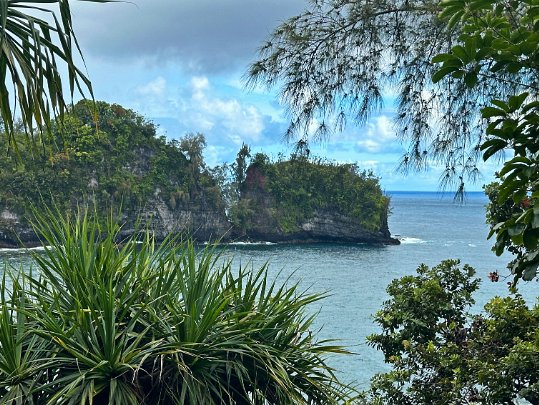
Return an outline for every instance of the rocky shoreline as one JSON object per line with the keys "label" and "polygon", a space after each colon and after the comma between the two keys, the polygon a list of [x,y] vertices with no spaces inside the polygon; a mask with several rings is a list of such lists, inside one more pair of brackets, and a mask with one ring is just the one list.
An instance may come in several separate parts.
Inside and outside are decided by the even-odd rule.
{"label": "rocky shoreline", "polygon": [[[231,243],[235,242],[303,244],[310,243],[354,243],[385,245],[400,245],[399,239],[391,237],[387,224],[387,217],[379,232],[365,231],[355,220],[339,214],[325,211],[317,212],[294,231],[286,233],[271,218],[261,209],[248,233],[243,232],[233,226],[224,214],[198,206],[185,206],[172,210],[162,200],[155,198],[140,215],[143,224],[148,224],[157,241],[164,239],[168,234],[183,233],[199,243],[210,242]],[[40,246],[41,244],[28,222],[13,212],[5,208],[0,213],[0,248],[28,248]],[[136,231],[133,218],[125,217],[121,236],[128,236]]]}

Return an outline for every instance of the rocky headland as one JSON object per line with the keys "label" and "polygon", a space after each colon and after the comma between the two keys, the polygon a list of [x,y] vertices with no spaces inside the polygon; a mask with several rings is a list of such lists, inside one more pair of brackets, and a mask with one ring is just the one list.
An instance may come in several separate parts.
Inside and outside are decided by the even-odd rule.
{"label": "rocky headland", "polygon": [[[399,244],[390,235],[387,222],[389,199],[381,192],[378,179],[370,173],[360,171],[356,166],[314,161],[300,151],[286,161],[271,162],[265,154],[257,154],[250,159],[248,147],[244,145],[235,164],[228,166],[235,175],[225,183],[227,166],[221,167],[221,172],[207,167],[202,158],[205,140],[202,134],[189,135],[179,140],[169,141],[156,135],[156,127],[134,112],[117,105],[98,102],[95,107],[87,102],[81,102],[73,107],[62,126],[63,133],[52,134],[59,139],[41,154],[31,154],[23,148],[20,156],[9,156],[0,161],[0,248],[32,247],[41,244],[30,224],[33,213],[45,206],[62,213],[88,207],[99,214],[108,215],[114,210],[122,224],[122,236],[127,235],[147,226],[158,241],[170,234],[181,234],[200,242],[213,241],[227,242],[240,241],[286,243],[352,243]],[[68,144],[66,149],[59,150],[53,145]],[[21,134],[21,145],[25,135]]]}

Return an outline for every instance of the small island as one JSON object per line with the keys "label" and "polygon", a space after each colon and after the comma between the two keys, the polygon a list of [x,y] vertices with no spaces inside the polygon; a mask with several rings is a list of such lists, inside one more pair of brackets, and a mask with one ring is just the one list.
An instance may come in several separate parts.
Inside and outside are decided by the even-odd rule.
{"label": "small island", "polygon": [[181,233],[201,242],[211,241],[228,242],[239,241],[289,243],[353,243],[398,244],[398,240],[391,238],[387,222],[389,199],[381,190],[378,179],[370,172],[362,171],[354,164],[339,164],[310,158],[307,144],[300,142],[290,158],[272,161],[264,154],[258,153],[251,157],[248,146],[243,145],[234,163],[213,168],[208,168],[203,159],[205,140],[202,134],[190,134],[179,140],[167,141],[165,137],[157,135],[155,125],[134,112],[114,104],[82,101],[71,108],[69,113],[56,122],[50,138],[32,143],[21,141],[18,153],[9,153],[0,163],[0,247],[34,246],[40,244],[27,218],[32,218],[32,210],[44,206],[54,206],[61,211],[76,211],[77,207],[94,207],[103,215],[111,215],[110,207],[122,207],[115,215],[120,215],[123,237],[132,234],[138,226],[149,227],[157,240],[162,240],[170,233]]}

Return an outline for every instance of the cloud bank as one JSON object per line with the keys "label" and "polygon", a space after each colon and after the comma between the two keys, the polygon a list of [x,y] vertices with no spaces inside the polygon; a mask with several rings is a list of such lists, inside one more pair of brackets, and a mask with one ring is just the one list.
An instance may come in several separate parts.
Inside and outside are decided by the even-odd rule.
{"label": "cloud bank", "polygon": [[306,2],[302,0],[226,0],[222,1],[204,0],[135,0],[134,3],[123,2],[100,4],[80,2],[72,2],[72,8],[76,31],[88,56],[117,61],[142,61],[150,65],[161,65],[169,63],[179,64],[188,71],[202,74],[228,72],[239,68],[243,70],[247,62],[254,58],[256,51],[263,41],[279,23],[303,10]]}

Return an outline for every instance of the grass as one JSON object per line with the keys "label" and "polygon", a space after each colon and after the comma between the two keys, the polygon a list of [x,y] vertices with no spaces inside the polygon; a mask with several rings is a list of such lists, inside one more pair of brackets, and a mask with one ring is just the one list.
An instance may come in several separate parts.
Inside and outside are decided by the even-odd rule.
{"label": "grass", "polygon": [[43,214],[36,214],[35,227],[45,246],[44,253],[32,253],[37,269],[27,273],[6,268],[2,281],[0,299],[0,404],[318,404],[343,403],[351,399],[354,391],[338,381],[325,359],[328,354],[347,352],[330,341],[318,341],[310,331],[314,317],[306,314],[306,307],[324,296],[301,291],[297,284],[279,286],[268,279],[266,265],[257,270],[235,269],[212,246],[197,250],[192,243],[172,238],[157,246],[147,231],[120,242],[120,227],[112,219],[104,226],[84,212],[72,218],[47,209]]}

